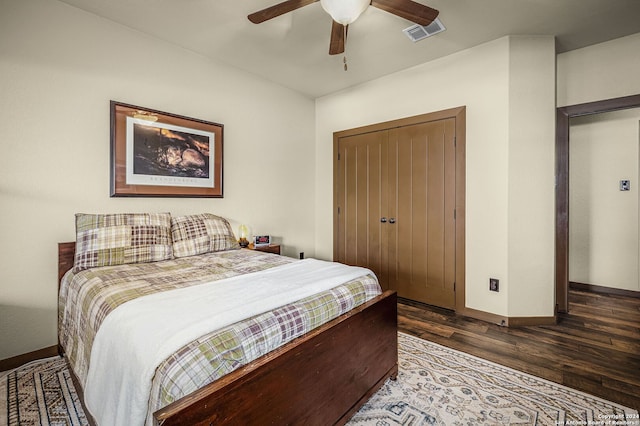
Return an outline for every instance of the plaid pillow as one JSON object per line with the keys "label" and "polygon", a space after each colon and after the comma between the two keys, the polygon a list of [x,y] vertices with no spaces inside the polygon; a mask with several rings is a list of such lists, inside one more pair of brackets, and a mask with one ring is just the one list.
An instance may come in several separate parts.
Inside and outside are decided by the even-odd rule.
{"label": "plaid pillow", "polygon": [[76,249],[74,263],[74,272],[94,267],[158,261],[172,258],[172,250],[170,230],[171,224],[171,217],[169,213],[134,213],[132,214],[76,214]]}
{"label": "plaid pillow", "polygon": [[202,214],[192,215],[171,218],[171,229],[173,244],[173,253],[175,257],[182,257],[191,256],[204,253],[235,249],[239,249],[238,243],[227,220],[221,217],[211,214],[206,213]]}

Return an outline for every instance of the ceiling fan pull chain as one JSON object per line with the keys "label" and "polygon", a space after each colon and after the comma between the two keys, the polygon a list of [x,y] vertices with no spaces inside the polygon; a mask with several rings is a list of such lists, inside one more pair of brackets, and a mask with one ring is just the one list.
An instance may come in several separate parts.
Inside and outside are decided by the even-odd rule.
{"label": "ceiling fan pull chain", "polygon": [[349,70],[348,69],[346,54],[346,43],[348,31],[348,25],[344,25],[343,27],[344,35],[344,54],[343,58],[344,70],[345,72]]}

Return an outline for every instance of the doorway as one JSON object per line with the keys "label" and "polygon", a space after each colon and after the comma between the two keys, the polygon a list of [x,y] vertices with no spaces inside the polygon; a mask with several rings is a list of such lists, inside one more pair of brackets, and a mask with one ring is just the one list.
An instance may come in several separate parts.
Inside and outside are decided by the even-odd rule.
{"label": "doorway", "polygon": [[569,270],[569,122],[571,118],[632,108],[640,107],[640,94],[630,96],[558,108],[556,116],[556,242],[556,308],[558,312],[568,312]]}
{"label": "doorway", "polygon": [[569,230],[570,240],[569,273],[570,287],[602,292],[640,291],[638,269],[639,254],[638,211],[639,202],[638,193],[639,138],[640,108],[577,117],[570,120],[570,187]]}

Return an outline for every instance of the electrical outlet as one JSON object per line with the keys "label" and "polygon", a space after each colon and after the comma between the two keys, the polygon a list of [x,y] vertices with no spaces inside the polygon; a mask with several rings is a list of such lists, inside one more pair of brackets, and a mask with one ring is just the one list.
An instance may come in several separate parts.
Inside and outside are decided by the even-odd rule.
{"label": "electrical outlet", "polygon": [[300,252],[299,255],[299,259],[304,259],[304,252]]}
{"label": "electrical outlet", "polygon": [[489,281],[489,290],[492,291],[499,292],[499,280],[494,278],[490,278]]}

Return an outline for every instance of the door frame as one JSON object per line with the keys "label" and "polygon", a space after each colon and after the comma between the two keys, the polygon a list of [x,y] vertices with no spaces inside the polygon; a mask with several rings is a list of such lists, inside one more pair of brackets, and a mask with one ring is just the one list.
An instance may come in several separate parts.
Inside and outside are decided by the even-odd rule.
{"label": "door frame", "polygon": [[335,255],[338,251],[338,226],[339,222],[338,211],[338,144],[340,138],[354,135],[385,130],[433,121],[437,121],[451,118],[455,119],[455,130],[456,134],[455,147],[456,156],[455,173],[455,188],[456,192],[455,199],[455,230],[456,234],[455,241],[456,246],[455,251],[455,312],[462,312],[466,310],[465,271],[465,222],[466,212],[465,208],[466,192],[466,106],[462,106],[444,110],[373,124],[333,133],[333,239],[334,243],[333,250],[335,261]]}
{"label": "door frame", "polygon": [[556,233],[555,244],[556,266],[555,276],[556,298],[556,311],[561,312],[568,312],[569,270],[569,142],[570,118],[640,107],[640,94],[556,108]]}

